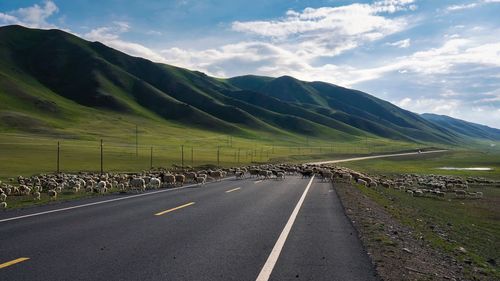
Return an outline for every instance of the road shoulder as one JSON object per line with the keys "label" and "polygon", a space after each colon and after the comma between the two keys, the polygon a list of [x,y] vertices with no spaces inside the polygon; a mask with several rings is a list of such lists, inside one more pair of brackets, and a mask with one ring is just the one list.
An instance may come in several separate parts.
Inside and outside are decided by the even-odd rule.
{"label": "road shoulder", "polygon": [[335,188],[341,200],[347,215],[351,220],[371,258],[380,277],[385,281],[414,280],[460,280],[463,273],[461,266],[453,258],[434,249],[409,227],[405,226],[387,212],[385,208],[391,206],[381,206],[366,196],[356,187],[346,184],[335,184]]}

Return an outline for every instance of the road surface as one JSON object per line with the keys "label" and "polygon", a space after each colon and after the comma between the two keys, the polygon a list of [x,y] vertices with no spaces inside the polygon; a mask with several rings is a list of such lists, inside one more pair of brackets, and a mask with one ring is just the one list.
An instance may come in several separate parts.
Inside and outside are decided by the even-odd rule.
{"label": "road surface", "polygon": [[336,193],[330,184],[317,179],[305,179],[289,175],[285,180],[229,179],[199,187],[189,187],[172,190],[134,195],[114,195],[0,213],[0,280],[247,280],[378,280],[355,230],[346,216]]}
{"label": "road surface", "polygon": [[307,163],[313,165],[332,164],[345,162],[356,161],[373,159],[380,158],[396,157],[401,156],[417,155],[421,154],[425,154],[440,153],[446,152],[449,150],[431,150],[433,151],[413,152],[403,153],[391,154],[379,155],[367,156],[350,158],[344,159],[332,160],[317,162],[315,162]]}

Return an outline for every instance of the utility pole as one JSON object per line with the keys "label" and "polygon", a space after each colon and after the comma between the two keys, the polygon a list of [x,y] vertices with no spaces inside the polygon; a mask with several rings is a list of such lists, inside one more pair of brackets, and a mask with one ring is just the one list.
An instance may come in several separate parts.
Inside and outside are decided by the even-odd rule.
{"label": "utility pole", "polygon": [[102,176],[103,173],[103,139],[101,139],[100,142],[100,172]]}
{"label": "utility pole", "polygon": [[57,174],[61,173],[60,172],[60,143],[58,140],[57,145]]}
{"label": "utility pole", "polygon": [[150,152],[150,168],[152,171],[153,167],[153,148],[151,145]]}
{"label": "utility pole", "polygon": [[366,134],[365,136],[365,144],[367,148],[368,154],[370,152],[368,144],[368,139]]}
{"label": "utility pole", "polygon": [[136,124],[135,136],[136,144],[136,158],[138,158],[138,125]]}
{"label": "utility pole", "polygon": [[220,146],[218,146],[217,149],[217,167],[220,167]]}
{"label": "utility pole", "polygon": [[184,145],[181,145],[181,168],[184,169]]}

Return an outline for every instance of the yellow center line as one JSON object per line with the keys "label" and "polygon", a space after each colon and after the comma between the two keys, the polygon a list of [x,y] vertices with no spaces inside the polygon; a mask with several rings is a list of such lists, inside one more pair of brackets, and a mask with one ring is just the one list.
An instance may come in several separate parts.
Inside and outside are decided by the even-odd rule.
{"label": "yellow center line", "polygon": [[195,202],[192,202],[185,204],[177,207],[166,210],[155,214],[157,216],[159,216],[176,210],[190,206],[194,204],[195,204]]}
{"label": "yellow center line", "polygon": [[228,193],[239,190],[242,188],[238,187],[230,190],[224,191],[227,193]]}
{"label": "yellow center line", "polygon": [[5,263],[0,264],[0,269],[16,264],[30,259],[31,258],[21,257],[23,258],[19,258]]}

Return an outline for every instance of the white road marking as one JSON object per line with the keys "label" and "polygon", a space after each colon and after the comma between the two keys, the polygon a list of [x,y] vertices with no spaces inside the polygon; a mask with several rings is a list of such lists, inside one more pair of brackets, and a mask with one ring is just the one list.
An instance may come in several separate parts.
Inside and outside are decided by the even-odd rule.
{"label": "white road marking", "polygon": [[258,180],[253,182],[256,183],[254,184],[262,182],[262,180]]}
{"label": "white road marking", "polygon": [[[0,223],[15,220],[48,214],[65,211],[80,208],[107,203],[135,198],[145,196],[166,192],[197,186],[197,184],[191,184],[185,186],[174,188],[156,191],[127,196],[118,198],[101,201],[90,203],[74,206],[63,208],[52,210],[36,213],[30,214],[9,218],[4,219],[0,219]],[[229,177],[221,180],[228,180],[234,177]]]}
{"label": "white road marking", "polygon": [[293,211],[288,221],[280,235],[271,252],[266,262],[260,272],[256,280],[257,281],[268,281],[271,274],[282,250],[296,218],[301,207],[304,201],[308,191],[314,179],[314,174],[310,180],[307,186],[298,202]]}
{"label": "white road marking", "polygon": [[370,159],[383,158],[390,157],[405,156],[410,155],[425,154],[436,153],[445,152],[449,150],[434,150],[436,151],[431,151],[417,152],[403,153],[395,154],[381,155],[369,156],[352,158],[335,160],[319,162],[314,162],[308,163],[306,164],[314,165],[318,165],[336,163],[365,160]]}

